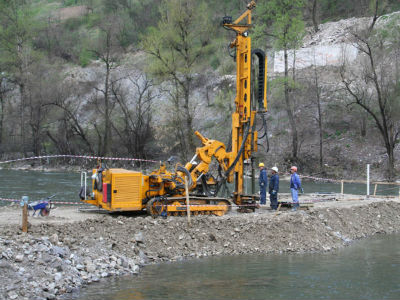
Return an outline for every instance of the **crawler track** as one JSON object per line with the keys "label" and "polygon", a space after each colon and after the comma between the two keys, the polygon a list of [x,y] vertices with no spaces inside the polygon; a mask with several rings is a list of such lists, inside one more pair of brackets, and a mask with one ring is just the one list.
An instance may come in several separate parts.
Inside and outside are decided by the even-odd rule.
{"label": "crawler track", "polygon": [[[147,204],[146,209],[148,214],[154,217],[160,216],[182,216],[187,215],[186,197],[169,197],[167,198],[154,198],[150,200]],[[190,196],[189,201],[189,207],[191,215],[208,215],[212,214],[214,215],[221,216],[231,209],[231,202],[226,198],[210,197],[206,197]]]}

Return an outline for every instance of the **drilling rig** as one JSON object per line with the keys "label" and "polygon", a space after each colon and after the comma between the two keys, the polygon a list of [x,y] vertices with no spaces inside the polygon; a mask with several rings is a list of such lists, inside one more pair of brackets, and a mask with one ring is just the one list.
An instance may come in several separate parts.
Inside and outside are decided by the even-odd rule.
{"label": "drilling rig", "polygon": [[[266,97],[267,85],[266,73],[267,69],[267,60],[264,52],[258,49],[252,50],[250,35],[252,11],[255,7],[255,2],[251,1],[242,15],[234,21],[228,16],[223,17],[222,26],[235,34],[234,40],[230,43],[229,47],[236,62],[236,86],[235,109],[232,115],[231,151],[227,149],[224,143],[204,137],[201,133],[196,131],[195,135],[200,139],[202,146],[197,148],[194,157],[184,165],[177,164],[173,172],[167,170],[165,163],[161,163],[159,169],[154,171],[147,175],[140,172],[114,168],[107,168],[100,162],[97,168],[93,170],[92,181],[92,191],[87,197],[86,186],[81,188],[80,197],[82,201],[110,211],[132,211],[145,210],[154,217],[160,215],[183,215],[190,211],[191,214],[212,214],[221,216],[230,209],[232,202],[238,206],[240,211],[254,210],[259,196],[255,195],[254,186],[255,171],[253,153],[257,152],[258,131],[256,129],[256,116],[260,115],[265,126],[265,114],[267,110],[267,101]],[[244,192],[244,166],[247,161],[251,162],[253,183],[252,194],[247,196]],[[227,183],[233,183],[234,188],[232,198],[218,197],[218,192]],[[217,178],[212,176],[209,169],[214,158],[219,165],[219,174]],[[258,60],[258,70],[252,69],[252,62]],[[256,78],[252,78],[252,73],[257,74]]]}

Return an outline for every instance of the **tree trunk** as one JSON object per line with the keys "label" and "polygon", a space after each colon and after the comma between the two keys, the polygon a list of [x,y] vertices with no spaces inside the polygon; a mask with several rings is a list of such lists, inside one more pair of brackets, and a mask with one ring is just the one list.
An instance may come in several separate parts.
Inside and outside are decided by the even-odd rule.
{"label": "tree trunk", "polygon": [[[193,154],[195,150],[196,147],[194,142],[193,131],[193,119],[190,110],[189,106],[190,100],[190,78],[186,80],[187,84],[187,85],[184,89],[184,94],[185,100],[184,98],[185,103],[184,106],[186,126],[187,131],[186,129],[188,143],[188,147],[187,151],[189,155],[189,156]],[[185,157],[188,159],[191,157]]]}
{"label": "tree trunk", "polygon": [[25,129],[25,87],[24,83],[19,83],[20,95],[21,99],[20,104],[20,124],[21,128],[20,129],[21,135],[22,151],[25,157],[26,155],[27,157],[26,147],[26,143],[25,145],[26,140]]}
{"label": "tree trunk", "polygon": [[367,118],[365,114],[366,113],[362,113],[361,115],[360,126],[360,133],[361,137],[365,138],[366,137],[367,121],[366,123],[367,119]]}
{"label": "tree trunk", "polygon": [[386,148],[388,156],[388,177],[389,181],[393,181],[395,177],[395,170],[394,165],[395,161],[394,154],[394,147],[393,147],[390,145],[386,145]]}
{"label": "tree trunk", "polygon": [[106,63],[106,76],[104,86],[104,90],[105,112],[105,130],[104,134],[103,151],[103,155],[106,156],[111,152],[110,146],[111,144],[111,128],[110,113],[109,92],[109,85],[110,69],[110,65],[108,61]]}
{"label": "tree trunk", "polygon": [[3,95],[1,95],[0,102],[0,135],[0,153],[4,152],[3,151],[2,147],[3,139],[3,130],[4,112],[4,102]]}
{"label": "tree trunk", "polygon": [[285,46],[284,51],[285,75],[284,88],[286,111],[288,115],[289,120],[292,132],[292,155],[293,159],[297,159],[298,145],[298,134],[294,118],[293,110],[291,105],[289,91],[290,93],[289,82],[288,61],[288,56],[287,49]]}
{"label": "tree trunk", "polygon": [[313,0],[312,15],[312,19],[313,25],[315,32],[318,32],[319,28],[318,29],[317,13],[317,0]]}
{"label": "tree trunk", "polygon": [[319,159],[320,169],[322,173],[324,168],[323,165],[323,137],[322,118],[321,107],[319,93],[317,90],[317,101],[318,115],[318,119],[319,137]]}
{"label": "tree trunk", "polygon": [[32,125],[32,129],[33,147],[34,155],[36,156],[40,156],[41,149],[40,144],[41,146],[40,137],[40,129],[38,128],[33,128],[33,126]]}
{"label": "tree trunk", "polygon": [[315,86],[316,90],[317,109],[318,117],[319,140],[319,160],[320,170],[323,174],[324,171],[323,162],[323,132],[322,123],[323,125],[322,118],[321,99],[320,94],[320,90],[317,69],[316,65],[314,65]]}

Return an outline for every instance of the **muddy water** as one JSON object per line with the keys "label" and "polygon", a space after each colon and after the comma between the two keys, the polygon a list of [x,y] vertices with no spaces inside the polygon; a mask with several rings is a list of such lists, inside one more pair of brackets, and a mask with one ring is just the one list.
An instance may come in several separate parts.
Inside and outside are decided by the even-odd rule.
{"label": "muddy water", "polygon": [[140,276],[115,279],[107,279],[83,289],[79,293],[67,299],[82,300],[102,299],[109,300],[158,299],[400,299],[400,234],[395,235],[380,236],[357,242],[350,246],[332,253],[314,254],[288,254],[261,256],[257,255],[226,257],[218,257],[174,263],[146,266]]}
{"label": "muddy water", "polygon": [[[80,187],[80,174],[76,173],[60,172],[20,171],[22,170],[0,170],[0,198],[7,198],[20,199],[25,195],[29,196],[31,201],[35,201],[56,194],[55,201],[74,201],[78,202],[78,195]],[[340,193],[340,184],[303,181],[303,185],[305,193]],[[347,194],[366,194],[366,185],[360,184],[344,184],[344,192]],[[377,195],[399,195],[399,187],[388,185],[378,186]],[[289,182],[281,180],[280,185],[280,192],[285,193],[289,193]],[[251,179],[246,179],[245,191],[251,195]],[[370,186],[371,195],[374,190],[374,186]],[[258,185],[256,181],[256,190],[258,193]],[[0,205],[5,204],[1,200]],[[89,188],[91,184],[88,179]]]}

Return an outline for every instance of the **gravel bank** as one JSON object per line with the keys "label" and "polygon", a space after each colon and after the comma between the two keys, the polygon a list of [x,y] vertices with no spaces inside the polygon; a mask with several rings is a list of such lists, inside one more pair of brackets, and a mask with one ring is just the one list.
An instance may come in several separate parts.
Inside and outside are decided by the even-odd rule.
{"label": "gravel bank", "polygon": [[[398,200],[373,199],[361,201],[333,201],[318,203],[310,210],[294,212],[284,211],[277,215],[273,212],[263,208],[252,214],[239,214],[234,211],[222,217],[208,216],[197,216],[192,218],[192,225],[188,227],[186,217],[169,217],[165,219],[153,219],[144,215],[131,215],[85,214],[71,208],[58,208],[51,217],[30,219],[31,225],[28,234],[22,234],[17,224],[0,222],[0,277],[2,281],[0,288],[0,299],[56,299],[62,294],[75,291],[81,286],[111,276],[119,276],[125,274],[137,274],[144,264],[180,260],[190,257],[205,257],[215,255],[229,255],[233,254],[329,251],[343,246],[354,240],[380,233],[389,233],[398,232],[400,228],[400,204]],[[2,208],[0,216],[18,215],[21,211],[14,208]]]}

